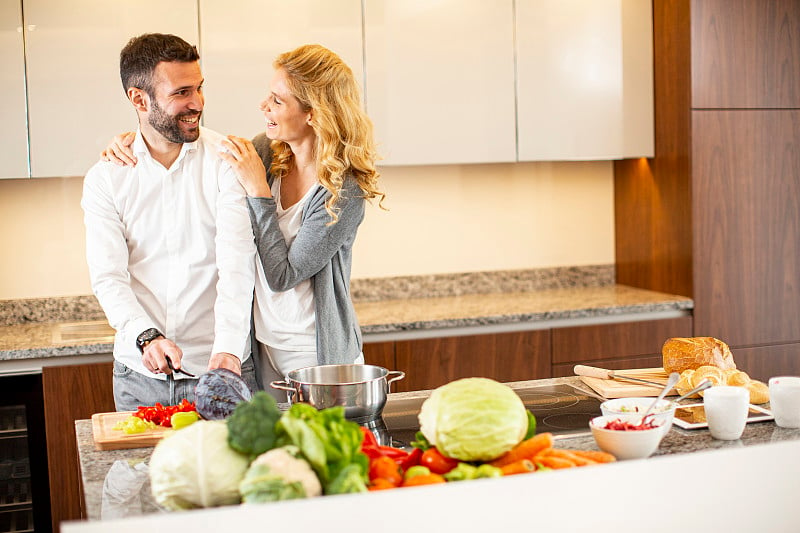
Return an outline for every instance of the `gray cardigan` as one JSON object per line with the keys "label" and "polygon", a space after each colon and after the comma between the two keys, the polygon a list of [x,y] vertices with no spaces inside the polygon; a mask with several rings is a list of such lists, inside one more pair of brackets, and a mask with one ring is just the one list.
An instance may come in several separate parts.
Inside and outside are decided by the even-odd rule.
{"label": "gray cardigan", "polygon": [[[352,258],[352,248],[358,228],[364,217],[365,208],[363,194],[354,179],[346,178],[337,206],[339,218],[337,223],[329,226],[330,216],[325,208],[325,202],[331,195],[324,187],[319,186],[303,208],[301,227],[291,247],[287,246],[276,217],[276,203],[274,198],[247,197],[259,258],[263,266],[268,286],[275,292],[288,290],[307,279],[311,280],[315,301],[317,361],[321,364],[350,364],[362,353],[362,336],[350,295],[350,281]],[[267,137],[262,133],[254,138],[253,143],[268,170],[272,155]],[[268,174],[270,187],[274,178]]]}

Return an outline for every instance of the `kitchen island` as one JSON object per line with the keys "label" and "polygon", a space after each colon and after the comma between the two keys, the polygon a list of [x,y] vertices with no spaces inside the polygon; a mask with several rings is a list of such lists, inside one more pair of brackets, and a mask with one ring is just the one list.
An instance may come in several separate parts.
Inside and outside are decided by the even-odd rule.
{"label": "kitchen island", "polygon": [[[793,503],[800,487],[800,430],[779,428],[771,421],[750,423],[738,441],[717,441],[704,429],[686,430],[674,426],[650,459],[516,476],[497,480],[483,480],[428,487],[396,489],[382,493],[324,497],[310,500],[173,513],[162,512],[150,496],[146,467],[152,448],[100,451],[94,449],[90,420],[75,422],[88,522],[65,523],[62,532],[103,531],[171,531],[175,528],[196,531],[251,529],[253,525],[299,528],[326,524],[328,530],[337,531],[352,527],[354,522],[382,531],[432,530],[439,526],[471,531],[485,531],[506,525],[527,526],[559,525],[570,530],[585,529],[627,531],[675,531],[680,522],[694,526],[708,524],[709,530],[751,531],[757,524],[762,531],[796,531],[800,524],[800,509]],[[520,393],[542,385],[567,384],[589,391],[579,378],[569,377],[508,384]],[[590,434],[557,436],[556,448],[598,449]],[[390,394],[384,413],[386,417],[401,409],[406,401],[427,397],[428,391]]]}
{"label": "kitchen island", "polygon": [[[584,327],[589,339],[598,338],[596,328],[604,328],[599,336],[608,340],[600,352],[595,342],[584,343],[583,363],[596,355],[613,368],[651,367],[665,337],[690,335],[692,299],[614,284],[614,265],[591,266],[361,280],[352,280],[352,295],[365,342],[364,350],[366,362],[407,373],[397,390],[429,389],[466,374],[487,376],[506,382],[562,375],[571,369],[571,362],[561,360],[551,365],[549,332],[558,330],[566,339],[576,339],[575,329]],[[53,523],[83,516],[77,496],[79,484],[73,421],[90,417],[92,413],[114,410],[111,386],[113,335],[94,296],[88,296],[0,301],[0,380],[17,381],[20,374],[35,374],[41,382],[38,394],[45,407],[41,415],[46,422],[47,453],[36,455],[36,462],[48,465]],[[647,340],[632,347],[627,339]],[[439,337],[446,337],[447,348],[439,345]],[[563,353],[578,354],[569,345]],[[54,488],[66,486],[60,494]]]}

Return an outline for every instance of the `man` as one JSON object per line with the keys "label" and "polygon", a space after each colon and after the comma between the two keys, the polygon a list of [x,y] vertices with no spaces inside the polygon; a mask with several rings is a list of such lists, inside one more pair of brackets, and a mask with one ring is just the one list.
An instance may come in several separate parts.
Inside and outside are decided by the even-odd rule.
{"label": "man", "polygon": [[139,405],[176,404],[183,398],[193,400],[196,380],[185,376],[184,371],[196,376],[212,368],[226,368],[241,374],[254,390],[256,386],[249,341],[254,275],[254,240],[243,191],[230,167],[217,156],[222,136],[199,125],[204,103],[198,49],[175,35],[147,34],[131,39],[120,54],[120,75],[127,96],[137,114],[139,126],[132,148],[139,164],[121,167],[106,161],[97,162],[86,175],[81,205],[85,213],[87,256],[93,290],[116,332],[114,350],[114,396],[117,410],[135,410]]}

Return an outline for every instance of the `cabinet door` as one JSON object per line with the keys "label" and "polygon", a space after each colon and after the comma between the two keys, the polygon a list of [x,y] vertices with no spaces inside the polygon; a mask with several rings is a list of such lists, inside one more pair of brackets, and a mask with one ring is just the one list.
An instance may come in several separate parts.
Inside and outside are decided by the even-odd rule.
{"label": "cabinet door", "polygon": [[0,64],[2,68],[0,72],[0,131],[0,178],[17,178],[28,177],[27,122],[24,63],[23,27],[22,19],[21,2],[11,0],[0,0]]}
{"label": "cabinet door", "polygon": [[51,510],[54,533],[58,533],[61,520],[76,520],[81,518],[81,483],[74,420],[90,419],[93,413],[114,411],[112,375],[113,375],[113,362],[104,363],[43,368],[42,379],[49,473],[51,492]]}
{"label": "cabinet door", "polygon": [[691,40],[692,108],[800,108],[800,62],[797,55],[800,48],[800,3],[795,0],[772,0],[768,2],[755,2],[751,0],[693,0],[691,4]]}
{"label": "cabinet door", "polygon": [[405,0],[401,2],[386,0],[365,0],[365,36],[367,109],[375,124],[377,137],[385,165],[460,163],[510,162],[515,160],[515,116],[512,0]]}
{"label": "cabinet door", "polygon": [[363,83],[363,62],[361,0],[296,0],[289,2],[274,0],[200,0],[200,20],[202,40],[202,60],[207,101],[204,124],[222,133],[250,138],[265,130],[265,120],[257,105],[268,95],[269,82],[273,74],[272,62],[277,55],[305,44],[320,44],[334,51],[348,64],[359,81]]}
{"label": "cabinet door", "polygon": [[800,110],[705,110],[692,112],[692,181],[694,240],[694,313],[696,334],[714,336],[736,346],[797,342],[800,338],[800,299],[797,292],[800,275],[800,155],[796,142],[800,137]]}
{"label": "cabinet door", "polygon": [[98,160],[99,154],[114,134],[135,129],[137,125],[136,115],[122,88],[119,73],[119,53],[131,37],[148,32],[175,33],[194,45],[198,42],[196,0],[170,0],[168,9],[160,0],[142,0],[135,3],[111,2],[104,0],[72,0],[68,2],[55,2],[51,0],[24,0],[25,17],[31,166],[33,177],[82,176]]}
{"label": "cabinet door", "polygon": [[589,2],[579,0],[516,0],[517,83],[519,146],[519,161],[613,159],[654,156],[652,50],[652,22],[650,1],[632,0]]}
{"label": "cabinet door", "polygon": [[525,332],[438,338],[407,341],[397,341],[396,346],[396,369],[406,372],[406,378],[398,382],[397,392],[432,389],[456,379],[470,377],[485,377],[504,382],[538,379],[550,377],[550,330],[538,330]]}

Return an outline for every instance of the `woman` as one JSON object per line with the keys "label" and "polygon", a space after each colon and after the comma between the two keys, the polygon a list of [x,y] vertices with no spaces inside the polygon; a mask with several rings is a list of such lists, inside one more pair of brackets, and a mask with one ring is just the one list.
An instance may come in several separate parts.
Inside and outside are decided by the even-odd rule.
{"label": "woman", "polygon": [[222,156],[237,173],[246,192],[259,255],[254,316],[255,332],[259,347],[263,384],[268,384],[270,368],[280,380],[291,370],[313,365],[363,362],[361,333],[350,297],[349,286],[353,243],[364,216],[364,199],[385,198],[377,187],[376,155],[372,124],[361,107],[359,88],[350,68],[334,53],[320,45],[305,45],[277,57],[269,94],[260,107],[267,121],[266,133],[250,141],[230,135]]}
{"label": "woman", "polygon": [[[266,131],[251,141],[230,135],[221,154],[236,172],[247,196],[258,252],[254,318],[256,343],[262,383],[269,391],[269,381],[284,379],[289,371],[312,365],[363,363],[361,334],[350,296],[352,246],[364,214],[364,200],[385,197],[377,188],[376,152],[372,123],[361,107],[359,86],[350,68],[334,53],[320,45],[305,45],[277,57],[269,94],[260,106],[267,123]],[[103,154],[121,163],[126,149],[121,136]]]}

